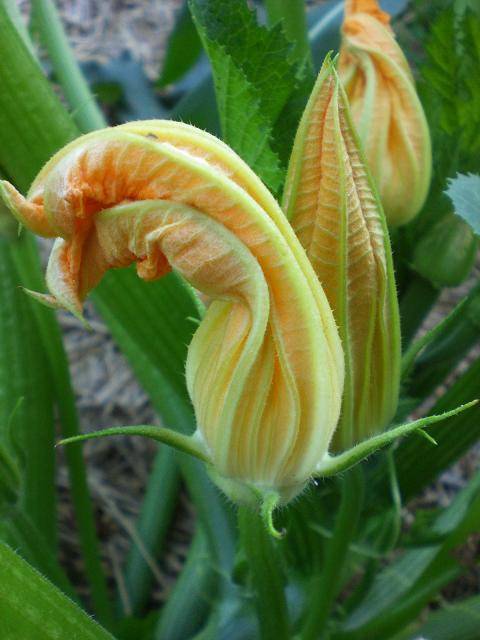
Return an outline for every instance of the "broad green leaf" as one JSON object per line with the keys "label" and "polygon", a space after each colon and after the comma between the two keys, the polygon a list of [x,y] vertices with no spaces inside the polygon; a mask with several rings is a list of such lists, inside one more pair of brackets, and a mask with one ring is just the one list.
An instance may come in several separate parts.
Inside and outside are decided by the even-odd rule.
{"label": "broad green leaf", "polygon": [[438,288],[459,286],[469,275],[475,262],[478,244],[471,227],[465,222],[451,212],[446,212],[439,215],[437,220],[427,228],[414,245],[411,265],[415,271],[432,283]]}
{"label": "broad green leaf", "polygon": [[463,490],[459,493],[450,506],[439,515],[432,528],[433,533],[443,538],[441,544],[423,547],[406,552],[377,575],[369,592],[361,604],[349,616],[342,626],[342,631],[334,638],[368,639],[374,637],[388,638],[391,634],[416,617],[423,607],[437,590],[458,574],[458,565],[450,553],[480,526],[480,474],[477,474]]}
{"label": "broad green leaf", "polygon": [[296,69],[289,61],[291,46],[286,39],[279,25],[269,30],[256,24],[255,15],[248,9],[244,0],[232,0],[227,13],[221,0],[191,0],[190,5],[193,17],[212,67],[223,138],[260,176],[273,192],[277,192],[283,180],[283,170],[278,157],[272,148],[272,127],[296,85]]}
{"label": "broad green leaf", "polygon": [[216,596],[217,577],[208,550],[208,543],[202,531],[198,530],[195,535],[189,550],[186,562],[177,581],[169,594],[169,598],[162,608],[154,636],[154,640],[182,640],[192,637],[201,627]]}
{"label": "broad green leaf", "polygon": [[60,590],[76,601],[78,597],[57,558],[56,550],[52,550],[52,541],[46,538],[31,520],[28,513],[21,509],[21,504],[10,508],[0,519],[0,539],[14,549],[33,567],[52,582]]}
{"label": "broad green leaf", "polygon": [[265,5],[269,24],[274,25],[280,22],[285,34],[287,40],[293,44],[292,55],[302,64],[312,66],[312,60],[308,36],[306,20],[306,4],[304,0],[265,0]]}
{"label": "broad green leaf", "polygon": [[442,609],[429,615],[426,622],[415,628],[415,632],[409,632],[398,637],[396,640],[417,640],[421,638],[436,640],[478,640],[480,624],[480,596],[474,596],[469,598],[452,603],[446,603]]}
{"label": "broad green leaf", "polygon": [[468,223],[475,234],[480,235],[480,175],[468,174],[458,174],[456,178],[448,180],[448,188],[446,192],[452,202],[456,214]]}
{"label": "broad green leaf", "polygon": [[158,87],[164,87],[179,80],[195,64],[202,52],[202,47],[201,42],[191,17],[186,0],[179,10],[176,19],[174,28],[169,37],[161,74],[157,82]]}
{"label": "broad green leaf", "polygon": [[419,355],[409,381],[404,388],[405,396],[415,398],[419,401],[431,394],[445,379],[456,366],[480,340],[480,285],[476,285],[469,293],[462,307],[461,313],[455,315],[451,322],[448,322],[428,347]]}
{"label": "broad green leaf", "polygon": [[0,636],[6,640],[34,638],[38,640],[112,640],[113,637],[55,587],[38,573],[5,544],[0,543]]}
{"label": "broad green leaf", "polygon": [[[395,461],[402,498],[406,501],[415,495],[436,478],[438,474],[459,459],[480,438],[480,409],[478,405],[466,412],[452,417],[430,428],[428,433],[437,442],[437,446],[423,439],[411,438],[401,441],[395,451]],[[478,396],[479,392],[480,360],[476,360],[470,367],[430,410],[435,413],[443,411]],[[370,481],[372,503],[380,498],[387,501],[386,480],[388,473],[387,464],[383,461],[378,467],[373,469]]]}
{"label": "broad green leaf", "polygon": [[32,303],[18,286],[19,280],[11,252],[11,243],[21,243],[22,239],[9,240],[0,236],[0,279],[2,284],[0,288],[0,441],[4,447],[11,433],[20,449],[21,459],[17,462],[21,473],[21,503],[35,525],[54,549],[56,538],[55,456],[54,447],[54,426],[52,384],[48,362],[44,350],[35,316],[32,311]]}
{"label": "broad green leaf", "polygon": [[[42,76],[38,63],[32,56],[22,38],[13,27],[3,3],[0,3],[0,83],[2,87],[0,94],[0,165],[10,178],[14,178],[19,188],[26,189],[42,165],[58,148],[78,135],[74,124],[50,86]],[[55,126],[51,126],[50,120],[55,119]],[[35,94],[35,103],[29,98]],[[30,134],[34,134],[34,145]]]}

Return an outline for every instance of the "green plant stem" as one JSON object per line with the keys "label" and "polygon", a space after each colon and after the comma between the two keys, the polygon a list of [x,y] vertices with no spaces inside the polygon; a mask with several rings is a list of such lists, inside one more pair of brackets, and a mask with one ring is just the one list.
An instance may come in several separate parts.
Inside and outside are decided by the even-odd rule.
{"label": "green plant stem", "polygon": [[[179,472],[175,452],[167,447],[160,445],[151,470],[145,496],[142,503],[140,512],[136,525],[137,534],[147,552],[155,559],[160,554],[167,535],[175,507],[179,484]],[[142,610],[149,596],[149,592],[153,578],[152,572],[146,561],[142,550],[133,540],[124,571],[127,594],[132,613],[138,615]]]}
{"label": "green plant stem", "polygon": [[308,35],[305,7],[305,0],[265,0],[265,4],[267,12],[268,22],[272,25],[282,20],[284,30],[288,40],[292,42],[294,46],[293,51],[294,57],[301,62],[305,63],[309,66],[313,66],[312,57]]}
{"label": "green plant stem", "polygon": [[[114,619],[104,574],[101,566],[99,549],[92,506],[86,476],[82,453],[79,446],[68,447],[66,455],[70,479],[72,496],[85,566],[85,570],[91,586],[92,600],[99,620],[109,626]],[[55,389],[63,437],[72,437],[78,435],[79,427],[74,395],[70,380],[69,370],[59,327],[52,312],[38,304],[32,307],[36,316],[42,340],[48,357]],[[36,290],[42,290],[44,285],[41,276],[37,250],[33,237],[27,232],[23,232],[21,239],[12,245],[12,252],[23,286]]]}
{"label": "green plant stem", "polygon": [[355,534],[363,503],[363,474],[358,466],[349,471],[341,481],[341,501],[332,537],[326,542],[324,554],[324,565],[320,574],[313,577],[309,590],[310,598],[304,625],[300,636],[302,640],[316,640],[324,635],[332,608],[341,586],[343,570],[348,554],[350,544]]}
{"label": "green plant stem", "polygon": [[273,538],[267,531],[260,515],[256,512],[246,507],[239,507],[238,520],[241,544],[246,556],[252,585],[255,593],[255,601],[258,617],[261,640],[290,640],[291,636],[287,604],[284,591],[284,579],[279,555]]}
{"label": "green plant stem", "polygon": [[58,13],[52,0],[32,0],[32,16],[39,31],[42,41],[46,47],[56,75],[61,85],[67,99],[73,111],[72,116],[81,131],[86,132],[105,127],[106,121],[102,112],[91,93],[87,83],[75,59],[67,39]]}

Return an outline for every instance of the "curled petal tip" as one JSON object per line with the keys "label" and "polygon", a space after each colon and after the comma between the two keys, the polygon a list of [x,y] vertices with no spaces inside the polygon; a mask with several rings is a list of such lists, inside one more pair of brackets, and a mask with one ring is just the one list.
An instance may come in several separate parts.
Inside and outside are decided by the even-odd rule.
{"label": "curled petal tip", "polygon": [[7,181],[0,181],[0,197],[11,212],[20,223],[28,228],[33,232],[44,237],[55,237],[57,234],[46,217],[44,210],[43,205],[29,201],[22,195]]}
{"label": "curled petal tip", "polygon": [[23,291],[30,297],[44,306],[54,310],[67,310],[79,320],[86,329],[93,330],[90,324],[83,315],[82,310],[75,304],[66,304],[65,302],[61,303],[56,297],[50,294],[44,294],[31,290],[27,288],[23,288]]}

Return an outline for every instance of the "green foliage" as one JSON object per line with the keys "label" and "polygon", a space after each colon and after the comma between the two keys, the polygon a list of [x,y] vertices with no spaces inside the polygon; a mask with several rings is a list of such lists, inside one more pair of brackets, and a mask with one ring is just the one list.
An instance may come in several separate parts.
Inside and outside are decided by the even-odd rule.
{"label": "green foliage", "polygon": [[342,631],[332,637],[344,640],[348,638],[358,640],[376,637],[386,640],[402,629],[406,622],[415,618],[432,596],[444,585],[461,572],[461,568],[452,551],[480,526],[480,476],[478,473],[474,480],[456,498],[452,504],[437,517],[429,530],[440,537],[440,543],[423,546],[405,553],[378,574],[362,602],[348,617],[342,625]]}
{"label": "green foliage", "polygon": [[477,640],[478,634],[480,615],[480,596],[475,596],[465,600],[451,604],[446,604],[444,609],[439,610],[431,615],[427,622],[415,628],[414,632],[408,632],[400,636],[395,640],[414,640],[419,637],[430,638],[437,640]]}
{"label": "green foliage", "polygon": [[[30,302],[18,286],[19,277],[10,248],[10,242],[0,238],[0,277],[2,284],[0,291],[0,441],[4,447],[11,439],[12,433],[21,457],[18,461],[22,470],[21,500],[23,508],[54,549],[56,541],[56,501],[54,491],[55,465],[53,408],[53,397],[51,379],[48,373],[48,363],[41,341],[38,336],[39,328]],[[17,239],[13,243],[22,243],[24,239]]]}
{"label": "green foliage", "polygon": [[418,4],[419,17],[427,15],[424,28],[418,36],[426,40],[424,61],[420,66],[419,92],[428,121],[432,139],[433,169],[433,179],[427,201],[421,213],[400,235],[407,240],[404,246],[404,257],[412,268],[433,283],[435,287],[456,286],[467,277],[470,272],[477,242],[462,220],[451,216],[452,204],[445,194],[448,178],[453,178],[457,172],[480,172],[480,160],[478,131],[480,127],[480,84],[478,77],[480,54],[478,39],[480,32],[480,15],[467,9],[459,11],[453,6],[447,6],[439,11],[440,2],[427,6]]}
{"label": "green foliage", "polygon": [[186,1],[178,12],[174,28],[169,38],[167,46],[165,58],[163,64],[162,72],[157,82],[158,87],[164,87],[175,82],[187,72],[199,58],[202,52],[202,47],[200,39],[193,23]]}
{"label": "green foliage", "polygon": [[[284,108],[288,100],[293,98],[300,83],[300,68],[292,59],[292,45],[288,42],[280,25],[268,29],[257,24],[254,13],[249,10],[244,0],[234,0],[230,2],[228,12],[222,11],[222,0],[191,0],[190,5],[193,17],[212,66],[223,138],[260,176],[275,194],[279,191],[284,177],[284,165],[274,148],[273,131],[276,122],[285,122]],[[294,136],[291,128],[283,126],[283,135],[291,140]]]}
{"label": "green foliage", "polygon": [[113,637],[92,620],[89,616],[31,567],[6,545],[0,542],[0,636],[6,639],[34,638],[40,640],[66,640],[66,638],[88,640],[112,640]]}
{"label": "green foliage", "polygon": [[455,213],[467,222],[476,235],[480,235],[480,176],[471,174],[466,175],[460,174],[454,179],[449,180],[448,187],[446,192],[453,204]]}

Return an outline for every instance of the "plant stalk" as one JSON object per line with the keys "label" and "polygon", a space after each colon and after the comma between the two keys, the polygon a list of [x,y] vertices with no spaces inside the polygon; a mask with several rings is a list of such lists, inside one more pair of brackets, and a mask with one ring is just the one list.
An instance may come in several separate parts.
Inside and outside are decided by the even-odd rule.
{"label": "plant stalk", "polygon": [[309,604],[303,628],[300,636],[301,640],[317,640],[323,637],[325,632],[334,603],[341,587],[343,570],[347,559],[350,544],[356,532],[363,502],[363,476],[361,468],[353,467],[341,481],[341,501],[332,537],[326,542],[324,554],[324,567],[320,575],[314,575],[309,591],[310,595]]}
{"label": "plant stalk", "polygon": [[239,507],[238,522],[241,544],[246,556],[248,565],[251,582],[254,592],[261,640],[290,640],[291,636],[287,604],[284,591],[284,577],[281,568],[281,563],[275,541],[267,531],[260,514],[246,507]]}
{"label": "plant stalk", "polygon": [[58,12],[52,0],[32,0],[32,15],[35,25],[38,29],[42,40],[47,49],[50,60],[67,99],[73,111],[72,116],[80,130],[84,133],[107,126],[103,113],[96,102],[82,73],[78,66],[65,34]]}

